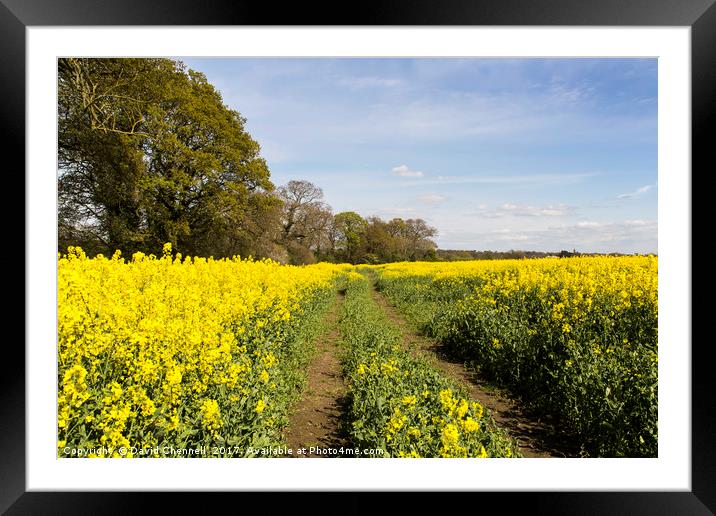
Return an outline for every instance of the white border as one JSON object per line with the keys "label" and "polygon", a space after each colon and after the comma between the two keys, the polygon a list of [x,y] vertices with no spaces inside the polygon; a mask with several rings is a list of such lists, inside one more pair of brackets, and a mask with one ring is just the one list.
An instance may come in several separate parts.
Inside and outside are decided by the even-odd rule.
{"label": "white border", "polygon": [[[690,28],[553,28],[443,27],[397,28],[251,28],[124,27],[98,28],[27,27],[27,296],[26,300],[27,408],[27,490],[373,490],[672,490],[691,491],[690,384],[691,380],[690,289]],[[658,459],[423,459],[310,461],[274,459],[116,460],[59,460],[55,458],[56,368],[56,60],[57,56],[322,56],[659,57],[659,251],[660,281],[659,334],[660,430]]]}

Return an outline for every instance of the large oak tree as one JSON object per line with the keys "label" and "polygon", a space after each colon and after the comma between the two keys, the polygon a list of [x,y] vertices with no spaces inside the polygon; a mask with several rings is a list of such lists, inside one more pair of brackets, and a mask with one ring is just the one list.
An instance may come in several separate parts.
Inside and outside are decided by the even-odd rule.
{"label": "large oak tree", "polygon": [[221,256],[244,255],[271,256],[275,251],[280,202],[274,194],[267,164],[260,156],[260,146],[245,129],[245,119],[236,111],[225,106],[220,94],[201,73],[189,70],[179,62],[166,59],[59,59],[58,138],[59,247],[80,243],[95,251],[158,251],[164,242],[171,242],[175,249],[188,254]]}

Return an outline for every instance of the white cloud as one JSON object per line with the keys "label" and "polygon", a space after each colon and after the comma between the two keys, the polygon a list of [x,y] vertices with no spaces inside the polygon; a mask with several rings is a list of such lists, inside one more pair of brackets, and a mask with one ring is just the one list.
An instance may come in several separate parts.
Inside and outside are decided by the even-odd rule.
{"label": "white cloud", "polygon": [[581,221],[576,224],[577,229],[578,228],[596,228],[602,226],[600,225],[603,225],[598,222],[590,221]]}
{"label": "white cloud", "polygon": [[338,84],[352,89],[357,89],[381,87],[394,87],[399,85],[403,82],[399,79],[376,77],[371,77],[345,77],[338,80]]}
{"label": "white cloud", "polygon": [[654,185],[646,185],[636,189],[635,191],[628,193],[618,195],[617,198],[622,199],[627,199],[637,197],[651,190]]}
{"label": "white cloud", "polygon": [[[582,97],[583,85],[572,81],[557,83],[556,88],[543,84],[535,90],[521,88],[517,91],[477,87],[466,93],[439,88],[435,92],[415,74],[393,70],[386,75],[376,70],[361,72],[336,72],[330,59],[308,65],[303,59],[275,64],[270,60],[253,60],[251,72],[240,75],[240,81],[217,72],[209,78],[218,85],[226,103],[246,116],[251,134],[260,142],[270,138],[281,142],[294,160],[310,159],[319,153],[324,154],[327,141],[343,157],[348,149],[360,155],[369,144],[413,145],[461,142],[472,145],[478,142],[509,141],[534,145],[544,142],[551,144],[591,143],[622,141],[655,143],[657,120],[654,110],[636,115],[629,113],[591,113],[568,104],[565,99]],[[534,82],[530,74],[520,74],[513,79],[507,73],[492,73],[484,79],[504,85]],[[414,65],[437,70],[434,60],[422,63],[418,59]],[[189,59],[191,65],[201,71],[203,61]],[[326,93],[326,86],[341,93],[338,97]],[[433,76],[442,82],[446,79],[439,73],[432,71]],[[356,98],[352,91],[360,91],[363,98]],[[472,71],[473,64],[463,66]],[[402,86],[409,86],[403,95]]]}
{"label": "white cloud", "polygon": [[523,175],[502,175],[498,174],[490,175],[458,176],[437,176],[437,178],[413,183],[405,183],[406,186],[433,184],[484,184],[507,185],[540,184],[545,185],[558,184],[556,185],[575,184],[580,183],[587,179],[599,175],[596,173],[570,173],[566,174],[545,174]]}
{"label": "white cloud", "polygon": [[650,220],[639,220],[636,225],[632,219],[621,222],[605,223],[597,223],[590,221],[583,221],[575,224],[554,226],[543,229],[512,231],[505,229],[495,229],[487,231],[472,231],[455,228],[451,231],[446,231],[439,235],[438,244],[445,249],[457,249],[498,250],[519,249],[552,252],[558,252],[563,249],[569,250],[574,249],[581,252],[598,252],[653,253],[657,251],[657,222]]}
{"label": "white cloud", "polygon": [[487,209],[487,205],[482,204],[478,206],[478,211],[468,215],[489,218],[498,218],[510,216],[519,217],[558,217],[566,215],[573,209],[569,206],[562,204],[538,206],[514,204],[515,203],[505,203],[496,209],[492,210]]}
{"label": "white cloud", "polygon": [[553,80],[549,90],[551,94],[552,100],[558,104],[570,103],[571,104],[580,102],[581,103],[588,102],[595,92],[595,88],[582,85],[573,85],[569,86],[557,80]]}
{"label": "white cloud", "polygon": [[489,233],[484,235],[486,239],[491,240],[495,242],[523,242],[533,240],[534,237],[523,233],[515,233],[510,229],[504,228],[490,231]]}
{"label": "white cloud", "polygon": [[377,214],[380,216],[395,217],[409,216],[415,213],[415,209],[410,207],[394,207],[390,208],[385,208],[377,210]]}
{"label": "white cloud", "polygon": [[444,202],[448,197],[438,194],[429,194],[418,197],[418,200],[422,202],[429,205],[438,204]]}
{"label": "white cloud", "polygon": [[563,215],[566,210],[567,209],[563,209],[555,207],[547,207],[540,210],[538,211],[539,215],[548,216],[559,216]]}
{"label": "white cloud", "polygon": [[416,171],[410,170],[407,165],[400,165],[393,168],[392,169],[393,174],[402,177],[423,177],[424,173],[421,171]]}

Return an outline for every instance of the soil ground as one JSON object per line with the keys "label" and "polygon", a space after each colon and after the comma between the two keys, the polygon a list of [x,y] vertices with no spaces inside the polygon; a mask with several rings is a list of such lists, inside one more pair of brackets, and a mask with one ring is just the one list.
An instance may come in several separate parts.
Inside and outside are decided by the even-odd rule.
{"label": "soil ground", "polygon": [[[440,344],[434,340],[418,334],[385,296],[374,288],[372,294],[378,305],[401,331],[405,348],[411,352],[425,357],[438,369],[465,388],[471,399],[480,402],[488,411],[496,423],[516,440],[523,456],[528,458],[579,457],[579,446],[558,432],[549,420],[530,413],[522,407],[520,402],[483,379],[474,371],[447,355]],[[345,447],[350,448],[351,444],[344,427],[347,399],[347,387],[342,376],[339,354],[340,334],[338,321],[343,302],[343,294],[339,293],[326,317],[324,333],[317,340],[317,354],[307,369],[307,384],[302,397],[295,406],[288,426],[284,434],[287,445],[294,451],[291,457],[336,457],[340,455],[310,452],[311,447],[324,450]],[[295,451],[302,447],[309,453],[298,455]]]}
{"label": "soil ground", "polygon": [[296,454],[297,449],[304,448],[309,452],[311,447],[322,449],[346,447],[350,445],[343,429],[343,418],[347,389],[341,374],[338,345],[341,340],[338,324],[338,320],[343,301],[343,295],[339,293],[326,317],[326,328],[316,343],[318,353],[307,369],[307,384],[301,400],[296,404],[285,434],[286,443],[294,452],[292,457],[335,457],[337,456],[317,453]]}
{"label": "soil ground", "polygon": [[489,412],[497,424],[515,438],[524,457],[538,458],[557,457],[579,457],[579,446],[559,434],[550,422],[530,414],[520,406],[519,401],[512,398],[504,392],[492,386],[478,375],[464,366],[464,364],[447,356],[439,343],[416,333],[407,321],[387,299],[383,294],[374,289],[373,294],[375,300],[385,312],[391,321],[399,327],[403,335],[403,344],[410,351],[424,356],[446,375],[465,387],[472,399],[482,404]]}

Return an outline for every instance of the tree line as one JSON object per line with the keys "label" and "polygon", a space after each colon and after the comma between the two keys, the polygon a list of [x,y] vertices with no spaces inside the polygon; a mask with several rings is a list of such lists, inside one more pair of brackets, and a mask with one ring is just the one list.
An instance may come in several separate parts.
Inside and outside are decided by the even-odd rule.
{"label": "tree line", "polygon": [[436,246],[432,239],[438,233],[421,219],[394,219],[385,221],[377,217],[364,218],[355,212],[333,213],[320,188],[307,181],[293,181],[277,188],[271,181],[268,165],[260,155],[260,146],[245,129],[246,118],[224,104],[221,95],[203,75],[172,59],[124,59],[62,58],[58,60],[58,246],[61,253],[71,245],[81,245],[89,255],[133,252],[158,253],[166,242],[183,255],[220,257],[241,256],[267,257],[286,263],[300,264],[327,261],[362,263],[436,259]]}
{"label": "tree line", "polygon": [[297,180],[278,188],[278,195],[282,203],[281,229],[280,242],[286,253],[283,261],[294,263],[311,263],[315,261],[332,261],[354,263],[381,263],[397,261],[435,260],[436,244],[430,239],[437,234],[436,229],[427,225],[424,220],[395,218],[386,222],[378,217],[365,218],[352,211],[333,214],[331,208],[324,202],[322,189],[307,181]]}
{"label": "tree line", "polygon": [[527,259],[551,257],[563,257],[578,256],[582,254],[575,251],[571,252],[563,250],[558,253],[535,251],[511,250],[507,251],[477,250],[459,250],[439,249],[436,253],[436,257],[440,261],[488,260],[517,259]]}

